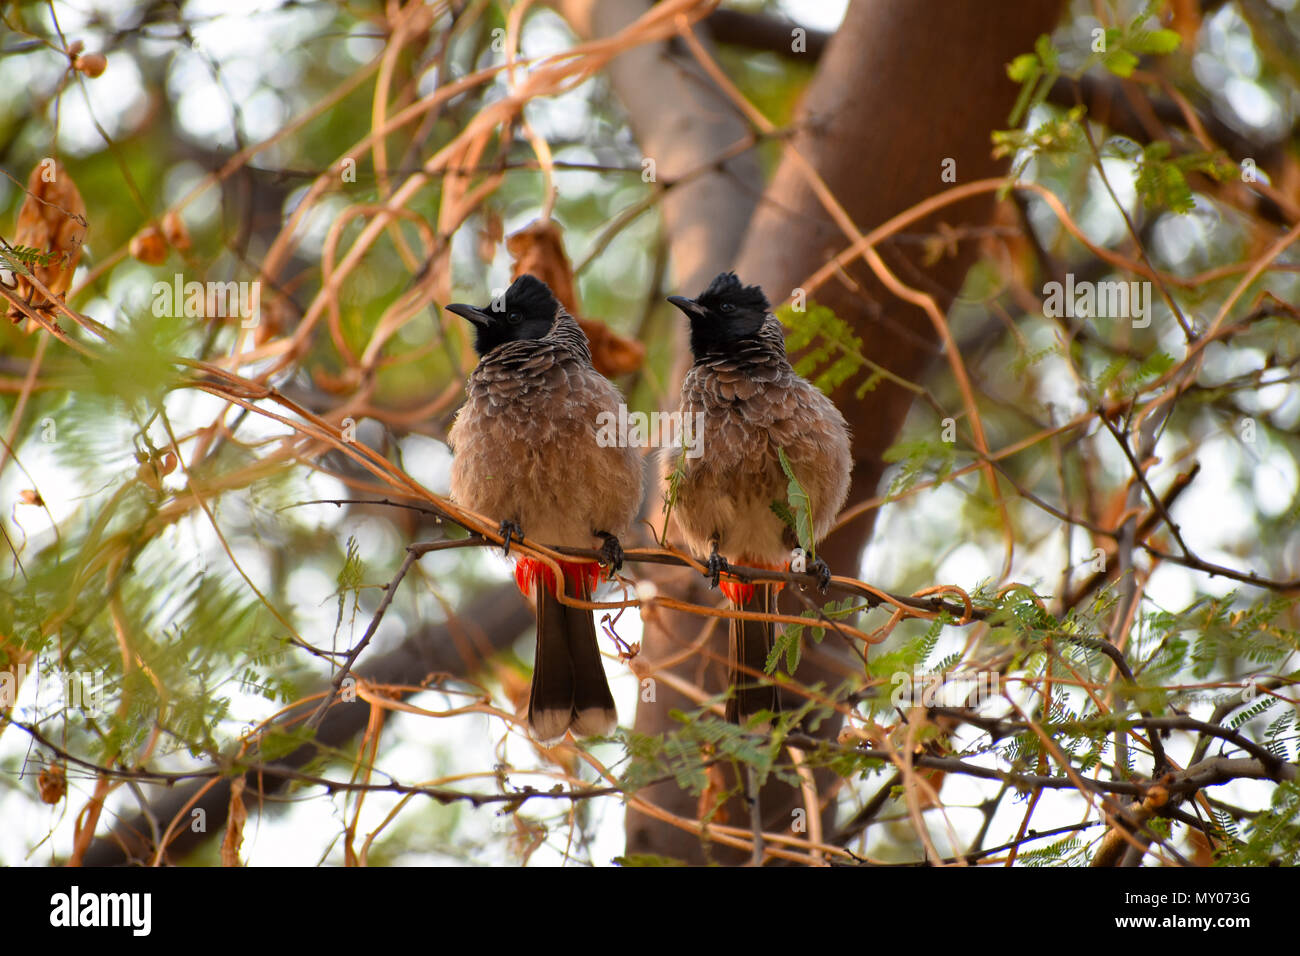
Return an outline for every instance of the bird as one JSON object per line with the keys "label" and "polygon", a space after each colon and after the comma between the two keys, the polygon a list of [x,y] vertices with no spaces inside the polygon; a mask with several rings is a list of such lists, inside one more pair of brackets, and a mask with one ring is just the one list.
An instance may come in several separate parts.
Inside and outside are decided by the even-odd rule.
{"label": "bird", "polygon": [[[498,522],[507,556],[513,540],[529,539],[550,547],[599,548],[602,560],[562,562],[565,595],[589,601],[603,564],[616,573],[624,559],[621,543],[637,514],[642,500],[643,468],[637,449],[599,440],[598,420],[603,413],[617,413],[623,399],[618,389],[593,366],[587,336],[546,284],[531,274],[522,274],[487,307],[451,303],[446,309],[472,323],[475,349],[480,358],[467,383],[467,397],[447,435],[453,455],[449,489],[452,500]],[[528,721],[533,738],[547,744],[558,740],[569,730],[581,737],[610,735],[618,725],[616,708],[603,669],[592,612],[561,603],[551,568],[537,559],[519,557],[514,574],[520,590],[535,602],[537,631],[535,660],[528,706]]]}
{"label": "bird", "polygon": [[[666,299],[687,316],[693,363],[682,381],[679,410],[683,421],[702,424],[696,458],[669,447],[663,457],[664,476],[672,492],[671,515],[692,553],[707,560],[712,585],[721,587],[735,609],[772,613],[779,585],[725,579],[729,564],[774,569],[787,567],[799,540],[779,509],[787,501],[788,480],[779,458],[782,452],[809,499],[814,541],[828,533],[848,494],[852,463],[849,427],[831,399],[794,371],[786,355],[782,328],[760,286],[743,284],[734,272],[723,272],[695,299],[673,295]],[[774,643],[772,623],[730,619],[730,688],[725,718],[743,726],[762,711],[779,712],[776,687],[761,680]],[[812,565],[823,591],[830,582],[830,570],[819,556]]]}

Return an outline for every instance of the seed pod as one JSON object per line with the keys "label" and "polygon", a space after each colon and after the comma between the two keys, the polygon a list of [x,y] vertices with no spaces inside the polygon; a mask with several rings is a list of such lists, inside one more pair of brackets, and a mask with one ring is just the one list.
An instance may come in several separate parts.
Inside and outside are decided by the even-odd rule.
{"label": "seed pod", "polygon": [[161,264],[167,257],[168,252],[166,240],[161,230],[155,224],[151,223],[146,226],[131,239],[129,245],[129,251],[132,257],[145,264],[154,265]]}
{"label": "seed pod", "polygon": [[169,210],[162,219],[162,232],[167,242],[174,248],[180,251],[190,250],[192,244],[190,236],[183,220],[175,210]]}
{"label": "seed pod", "polygon": [[67,788],[65,767],[60,763],[53,763],[43,768],[38,776],[38,786],[40,798],[44,803],[51,805],[58,803],[65,796]]}
{"label": "seed pod", "polygon": [[96,52],[75,56],[72,64],[74,69],[91,78],[96,78],[106,70],[107,60],[104,54]]}

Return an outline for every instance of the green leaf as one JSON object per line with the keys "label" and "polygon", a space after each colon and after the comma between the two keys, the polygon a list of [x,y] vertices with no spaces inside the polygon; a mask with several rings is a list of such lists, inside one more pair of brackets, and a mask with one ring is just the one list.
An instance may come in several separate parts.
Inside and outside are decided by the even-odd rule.
{"label": "green leaf", "polygon": [[177,386],[181,379],[177,366],[177,357],[185,351],[186,326],[176,319],[157,317],[147,311],[131,316],[112,341],[97,348],[97,353],[73,379],[72,388],[93,390],[137,413],[158,408],[167,392]]}
{"label": "green leaf", "polygon": [[901,463],[901,469],[891,482],[888,494],[892,497],[902,494],[928,474],[940,482],[951,472],[955,464],[956,446],[951,443],[939,441],[916,440],[896,442],[882,454],[883,460],[890,463]]}
{"label": "green leaf", "polygon": [[1123,78],[1129,78],[1139,63],[1139,57],[1126,49],[1120,48],[1107,51],[1102,58],[1102,65],[1112,73]]}
{"label": "green leaf", "polygon": [[314,730],[307,727],[299,727],[288,730],[270,729],[259,739],[258,756],[262,761],[273,762],[293,752],[314,738]]}
{"label": "green leaf", "polygon": [[1181,37],[1176,31],[1169,29],[1159,29],[1150,31],[1136,33],[1128,40],[1130,48],[1139,52],[1157,55],[1163,55],[1175,51],[1181,45]]}
{"label": "green leaf", "polygon": [[1051,35],[1046,33],[1039,36],[1035,43],[1035,52],[1045,72],[1055,72],[1059,66],[1059,53],[1052,40]]}
{"label": "green leaf", "polygon": [[680,492],[680,485],[685,476],[688,448],[684,441],[672,472],[668,477],[664,498],[662,513],[665,519],[664,526],[664,540],[660,541],[661,546],[666,544],[666,538],[669,525],[668,519],[677,502]]}
{"label": "green leaf", "polygon": [[1016,57],[1007,67],[1007,73],[1009,78],[1018,83],[1025,83],[1035,79],[1041,74],[1042,70],[1040,62],[1037,56],[1031,53],[1025,53]]}
{"label": "green leaf", "polygon": [[53,258],[53,254],[42,252],[36,248],[19,245],[11,246],[0,238],[0,263],[5,269],[23,276],[31,276],[30,267],[49,265]]}
{"label": "green leaf", "polygon": [[772,501],[769,506],[774,513],[781,519],[784,524],[797,534],[797,525],[795,516],[786,502],[778,501]]}
{"label": "green leaf", "polygon": [[1138,173],[1135,185],[1146,206],[1152,208],[1166,208],[1178,213],[1187,213],[1194,207],[1194,198],[1187,180],[1187,173],[1199,172],[1221,182],[1238,175],[1238,167],[1221,151],[1190,153],[1170,159],[1171,147],[1167,141],[1159,141],[1144,148],[1138,162]]}
{"label": "green leaf", "polygon": [[790,305],[784,305],[775,313],[787,332],[786,345],[787,352],[798,357],[793,363],[795,371],[811,381],[827,395],[867,368],[877,375],[884,370],[864,356],[862,339],[855,334],[852,327],[827,307],[810,301],[804,310],[798,311]]}
{"label": "green leaf", "polygon": [[801,642],[803,626],[791,624],[786,626],[775,638],[773,647],[769,654],[765,664],[765,673],[773,674],[783,654],[786,659],[786,674],[794,674],[798,666],[801,656]]}
{"label": "green leaf", "polygon": [[794,530],[801,546],[807,554],[810,560],[815,558],[815,542],[813,537],[812,502],[795,474],[783,449],[777,449],[781,466],[788,480],[787,497],[794,519]]}

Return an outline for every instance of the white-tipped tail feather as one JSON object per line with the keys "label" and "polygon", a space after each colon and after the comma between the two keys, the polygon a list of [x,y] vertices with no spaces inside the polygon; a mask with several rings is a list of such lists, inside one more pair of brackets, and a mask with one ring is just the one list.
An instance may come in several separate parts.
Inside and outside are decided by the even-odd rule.
{"label": "white-tipped tail feather", "polygon": [[[533,737],[543,743],[555,742],[571,729],[576,736],[605,736],[617,727],[617,714],[604,671],[592,612],[563,604],[546,586],[536,587],[537,615],[537,645],[529,711],[529,722]],[[577,586],[583,599],[590,599],[590,588],[583,579]]]}
{"label": "white-tipped tail feather", "polygon": [[571,727],[575,735],[584,737],[605,736],[611,735],[617,729],[617,713],[613,708],[591,707],[574,713]]}

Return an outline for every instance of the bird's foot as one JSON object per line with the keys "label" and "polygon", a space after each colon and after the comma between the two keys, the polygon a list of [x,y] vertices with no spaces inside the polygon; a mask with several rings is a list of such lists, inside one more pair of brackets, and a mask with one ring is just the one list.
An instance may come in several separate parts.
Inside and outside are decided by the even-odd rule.
{"label": "bird's foot", "polygon": [[809,570],[810,573],[816,576],[819,590],[824,594],[828,590],[832,577],[832,573],[826,562],[820,557],[816,557],[813,562]]}
{"label": "bird's foot", "polygon": [[600,563],[608,567],[610,575],[618,573],[624,562],[624,551],[616,535],[597,530],[596,535],[603,538],[603,544],[600,550]]}
{"label": "bird's foot", "polygon": [[522,543],[524,536],[522,529],[517,522],[510,519],[504,519],[499,526],[499,533],[503,539],[503,556],[509,555],[512,538]]}
{"label": "bird's foot", "polygon": [[729,563],[719,554],[715,541],[714,546],[706,563],[706,575],[709,579],[711,589],[718,588],[721,575],[729,571]]}

